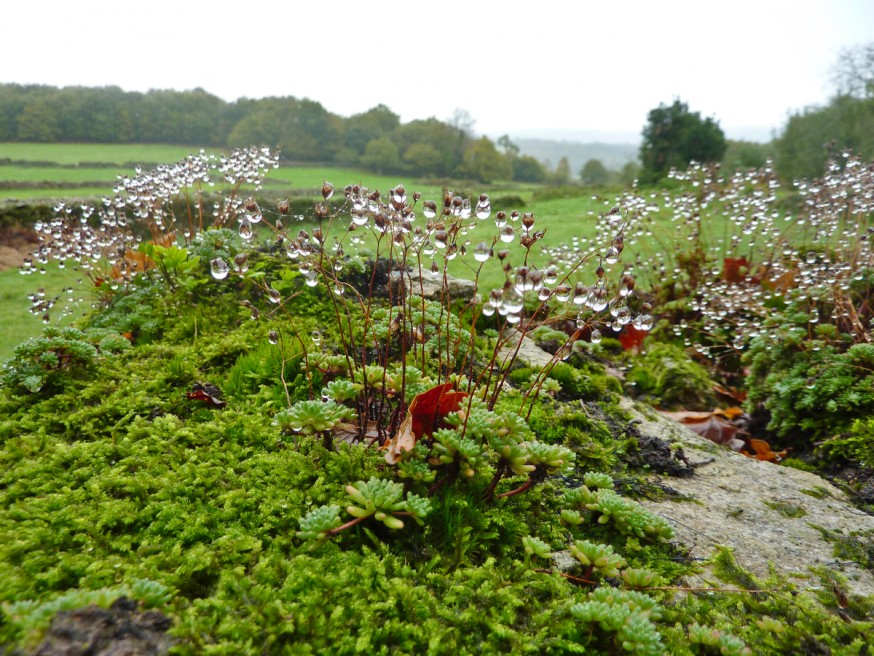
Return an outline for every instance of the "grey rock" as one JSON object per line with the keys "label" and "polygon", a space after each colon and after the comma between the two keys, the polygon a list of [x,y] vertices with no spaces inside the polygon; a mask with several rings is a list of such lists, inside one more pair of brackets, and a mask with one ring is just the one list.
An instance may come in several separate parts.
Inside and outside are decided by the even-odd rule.
{"label": "grey rock", "polygon": [[[687,458],[694,463],[712,459],[711,463],[695,468],[695,476],[660,480],[688,500],[642,500],[641,504],[670,521],[679,540],[694,558],[709,558],[719,545],[732,548],[738,564],[758,576],[768,576],[770,567],[796,581],[799,588],[814,587],[820,582],[809,573],[810,566],[824,566],[847,577],[853,594],[874,595],[874,576],[855,562],[835,558],[833,546],[814,525],[845,537],[857,533],[874,536],[874,517],[854,508],[843,492],[815,474],[749,458],[708,441],[677,422],[628,399],[622,399],[622,406],[637,419],[639,432],[660,438],[683,450]],[[699,581],[689,581],[692,586],[710,586],[716,582],[704,568]]]}

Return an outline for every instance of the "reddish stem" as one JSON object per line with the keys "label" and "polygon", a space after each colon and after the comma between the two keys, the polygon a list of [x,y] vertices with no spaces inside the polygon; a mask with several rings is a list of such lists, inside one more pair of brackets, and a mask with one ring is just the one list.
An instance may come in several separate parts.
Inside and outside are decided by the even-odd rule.
{"label": "reddish stem", "polygon": [[361,522],[372,515],[368,515],[363,517],[357,517],[350,521],[340,526],[330,530],[324,534],[328,537],[332,537],[349,528]]}
{"label": "reddish stem", "polygon": [[522,485],[515,489],[496,495],[496,498],[505,498],[513,496],[519,494],[528,490],[534,483],[534,479],[530,476]]}

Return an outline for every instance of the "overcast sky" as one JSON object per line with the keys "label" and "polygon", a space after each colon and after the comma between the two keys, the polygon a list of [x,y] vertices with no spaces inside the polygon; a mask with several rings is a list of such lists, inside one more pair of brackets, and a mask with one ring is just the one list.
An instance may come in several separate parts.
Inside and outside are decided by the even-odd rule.
{"label": "overcast sky", "polygon": [[456,108],[466,109],[476,122],[473,130],[486,135],[521,134],[547,130],[587,140],[592,130],[611,140],[636,141],[650,109],[679,97],[694,110],[717,119],[730,138],[764,138],[782,126],[791,111],[826,102],[831,92],[829,72],[841,49],[874,41],[874,0],[590,0],[515,2],[376,0],[354,2],[246,0],[241,2],[142,0],[138,2],[12,0],[0,12],[0,82],[96,86],[114,85],[130,90],[202,88],[228,101],[241,97],[292,96],[317,100],[329,111],[347,116],[384,103],[406,121],[431,117],[447,120]]}

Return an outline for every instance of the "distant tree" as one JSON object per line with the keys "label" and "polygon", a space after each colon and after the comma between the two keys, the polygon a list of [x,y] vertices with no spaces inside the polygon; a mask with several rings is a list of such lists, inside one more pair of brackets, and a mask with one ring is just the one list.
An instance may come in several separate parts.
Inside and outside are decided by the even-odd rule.
{"label": "distant tree", "polygon": [[860,99],[874,98],[874,42],[864,45],[842,50],[832,68],[832,80],[838,96],[845,95]]}
{"label": "distant tree", "polygon": [[513,180],[521,182],[542,183],[546,181],[548,174],[546,167],[540,161],[533,157],[528,155],[523,155],[512,160],[513,174]]}
{"label": "distant tree", "polygon": [[497,142],[497,146],[501,148],[504,153],[511,158],[515,158],[519,156],[520,150],[519,146],[512,142],[509,136],[505,134],[500,137]]}
{"label": "distant tree", "polygon": [[418,175],[436,175],[445,174],[444,160],[444,156],[438,149],[427,143],[414,143],[404,152],[403,159],[411,173]]}
{"label": "distant tree", "polygon": [[568,158],[564,156],[560,158],[560,159],[550,177],[550,183],[558,185],[565,185],[569,183],[571,179],[571,170]]}
{"label": "distant tree", "polygon": [[360,157],[359,161],[362,166],[379,174],[395,172],[401,169],[401,159],[396,145],[387,137],[380,138],[371,140],[366,146],[364,153]]}
{"label": "distant tree", "polygon": [[753,169],[762,168],[766,164],[768,157],[773,154],[773,146],[770,144],[766,144],[744,141],[739,141],[729,140],[727,143],[727,148],[723,158],[722,165],[725,170],[732,171],[740,169]]}
{"label": "distant tree", "polygon": [[456,108],[448,121],[448,124],[469,138],[473,137],[474,132],[473,132],[476,122],[468,110],[461,108]]}
{"label": "distant tree", "polygon": [[55,106],[51,99],[46,97],[39,97],[28,103],[22,108],[17,118],[18,140],[24,141],[47,142],[58,141],[62,137],[58,122],[58,117]]}
{"label": "distant tree", "polygon": [[865,46],[843,51],[832,70],[836,94],[825,107],[810,107],[792,115],[774,145],[777,171],[784,180],[820,177],[825,173],[824,168],[830,152],[851,149],[862,157],[874,158],[874,43]]}
{"label": "distant tree", "polygon": [[874,98],[861,99],[844,95],[833,98],[826,107],[809,108],[790,117],[782,133],[775,143],[777,171],[784,180],[819,177],[825,173],[824,168],[830,152],[839,151],[846,148],[851,149],[864,157],[874,157]]}
{"label": "distant tree", "polygon": [[245,117],[233,128],[228,137],[228,145],[237,147],[255,144],[278,146],[283,158],[290,161],[332,162],[342,147],[344,135],[343,119],[324,110],[321,104],[307,99],[298,100],[292,97],[262,99],[255,102]]}
{"label": "distant tree", "polygon": [[628,161],[622,168],[619,173],[619,180],[624,185],[631,185],[638,179],[640,172],[640,165],[635,161]]}
{"label": "distant tree", "polygon": [[484,136],[469,145],[465,152],[461,171],[464,175],[481,182],[491,182],[495,180],[509,180],[512,176],[512,163],[505,155],[499,152],[491,140]]}
{"label": "distant tree", "polygon": [[589,159],[584,165],[580,172],[580,177],[583,184],[590,186],[600,186],[604,185],[609,181],[610,173],[604,165],[599,159]]}
{"label": "distant tree", "polygon": [[371,141],[389,136],[400,124],[400,118],[387,107],[381,104],[365,112],[351,116],[345,121],[346,147],[358,154],[363,153],[366,147]]}
{"label": "distant tree", "polygon": [[404,161],[409,163],[412,173],[446,177],[455,174],[462,163],[466,138],[459,129],[433,118],[423,120],[415,120],[400,126],[389,137],[396,143]]}
{"label": "distant tree", "polygon": [[686,104],[677,99],[671,106],[661,105],[649,112],[647,124],[644,128],[640,157],[642,163],[641,182],[654,182],[665,176],[671,168],[685,168],[692,160],[704,163],[721,161],[726,149],[726,141],[723,133],[717,122],[711,118],[703,119],[698,112],[690,112]]}

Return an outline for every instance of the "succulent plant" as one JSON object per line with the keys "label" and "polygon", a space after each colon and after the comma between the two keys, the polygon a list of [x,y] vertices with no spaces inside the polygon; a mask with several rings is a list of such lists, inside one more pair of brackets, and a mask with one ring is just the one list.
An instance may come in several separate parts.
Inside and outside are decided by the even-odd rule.
{"label": "succulent plant", "polygon": [[306,435],[329,430],[344,420],[354,416],[353,411],[330,400],[326,401],[311,401],[303,401],[296,403],[289,408],[276,414],[272,423],[279,426],[284,433],[294,432]]}
{"label": "succulent plant", "polygon": [[600,574],[605,577],[615,577],[619,575],[619,570],[627,565],[625,559],[614,552],[612,546],[593,543],[587,540],[577,540],[570,548],[570,553],[585,566],[594,568]]}
{"label": "succulent plant", "polygon": [[332,504],[315,508],[299,520],[300,530],[295,534],[300,538],[304,540],[314,540],[318,542],[326,540],[329,536],[329,532],[341,526],[342,522],[339,516],[340,507]]}

